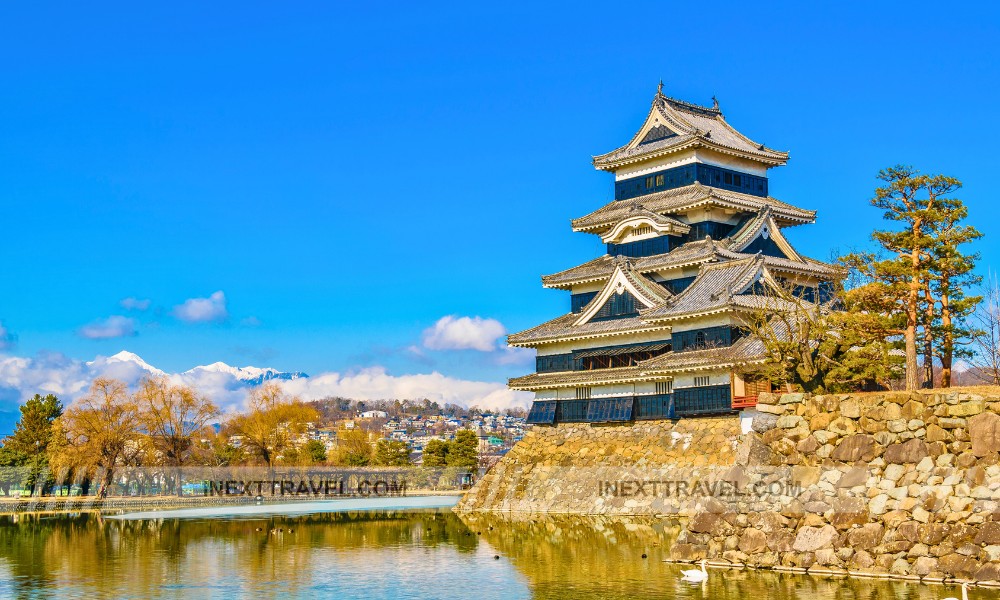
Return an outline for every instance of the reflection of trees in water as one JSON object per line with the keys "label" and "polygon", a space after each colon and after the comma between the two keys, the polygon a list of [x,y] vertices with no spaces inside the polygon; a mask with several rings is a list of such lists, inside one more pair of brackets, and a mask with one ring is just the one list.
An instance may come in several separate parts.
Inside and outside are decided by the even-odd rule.
{"label": "reflection of trees in water", "polygon": [[465,513],[459,516],[473,532],[481,532],[483,539],[510,559],[515,568],[527,578],[535,598],[555,599],[588,597],[617,598],[779,598],[797,600],[876,600],[894,598],[899,600],[934,599],[949,595],[950,589],[895,581],[822,578],[767,571],[712,569],[706,586],[679,582],[680,571],[691,566],[662,562],[680,530],[678,521],[643,517],[607,517]]}
{"label": "reflection of trees in water", "polygon": [[16,517],[0,516],[0,559],[8,564],[11,573],[23,587],[24,594],[41,589],[52,589],[67,581],[90,589],[140,592],[159,588],[165,582],[212,582],[237,575],[248,583],[248,588],[265,587],[279,578],[289,594],[311,584],[311,572],[320,550],[349,552],[390,547],[451,547],[460,552],[473,552],[479,541],[451,512],[423,511],[350,512],[234,520],[209,519],[121,521],[90,513],[77,515],[23,514]]}

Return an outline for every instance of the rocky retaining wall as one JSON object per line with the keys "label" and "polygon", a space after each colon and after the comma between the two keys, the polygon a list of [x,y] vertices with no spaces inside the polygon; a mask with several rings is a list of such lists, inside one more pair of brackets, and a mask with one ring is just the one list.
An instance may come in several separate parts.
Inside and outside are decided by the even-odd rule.
{"label": "rocky retaining wall", "polygon": [[704,470],[735,464],[741,424],[736,416],[731,417],[661,421],[616,425],[567,424],[532,428],[519,443],[466,494],[456,509],[460,511],[527,512],[621,515],[653,515],[675,512],[669,498],[653,494],[627,494],[601,493],[605,486],[624,481],[648,480],[650,472],[661,473],[666,469]]}
{"label": "rocky retaining wall", "polygon": [[[458,504],[459,511],[505,511],[571,513],[684,515],[689,518],[669,552],[675,560],[715,559],[757,567],[840,571],[913,578],[1000,581],[1000,389],[965,391],[812,396],[799,394],[761,395],[750,433],[741,436],[738,418],[697,419],[618,426],[565,425],[535,429]],[[771,479],[795,482],[762,504],[746,498],[693,496],[674,504],[670,493],[608,495],[603,483],[654,474],[660,480],[671,477],[663,471],[682,471],[687,479],[710,467],[729,470],[727,478],[748,480],[771,468]]]}
{"label": "rocky retaining wall", "polygon": [[742,442],[755,447],[754,455],[761,463],[790,466],[805,490],[799,496],[783,498],[777,511],[745,514],[715,510],[708,502],[693,516],[671,552],[676,559],[718,557],[746,565],[833,569],[939,579],[949,577],[1000,581],[1000,410],[1000,393],[897,393],[811,397],[795,394],[761,396],[752,429]]}

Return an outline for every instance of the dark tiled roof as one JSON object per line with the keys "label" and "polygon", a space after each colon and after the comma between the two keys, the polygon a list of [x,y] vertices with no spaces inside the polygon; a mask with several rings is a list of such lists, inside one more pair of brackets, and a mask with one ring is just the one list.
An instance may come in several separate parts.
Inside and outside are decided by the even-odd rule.
{"label": "dark tiled roof", "polygon": [[637,366],[618,368],[531,374],[509,380],[509,387],[516,390],[532,390],[620,383],[648,380],[657,376],[700,370],[718,368],[729,368],[735,365],[758,362],[766,357],[765,347],[759,339],[753,336],[745,336],[729,347],[679,352],[669,352],[641,362]]}
{"label": "dark tiled roof", "polygon": [[764,260],[760,255],[742,259],[704,265],[694,281],[682,292],[661,306],[641,311],[642,318],[648,320],[657,320],[710,312],[724,308],[729,305],[733,296],[741,292],[754,281],[764,267]]}
{"label": "dark tiled roof", "polygon": [[[737,252],[727,249],[726,240],[717,242],[707,239],[689,242],[668,253],[653,255],[634,259],[633,266],[636,271],[644,274],[707,262],[745,259],[756,255]],[[593,281],[600,281],[608,278],[613,273],[615,264],[612,256],[605,255],[573,268],[542,277],[543,285],[556,288]],[[780,270],[811,274],[818,276],[835,276],[840,272],[836,267],[805,257],[800,261],[786,258],[763,255],[766,266]]]}
{"label": "dark tiled roof", "polygon": [[718,108],[708,108],[673,99],[658,93],[654,99],[645,123],[652,118],[664,123],[677,135],[646,143],[639,139],[640,129],[629,143],[611,152],[592,158],[596,168],[611,170],[624,164],[658,156],[693,146],[705,147],[758,160],[769,165],[786,164],[788,153],[771,149],[748,138],[737,131],[727,123]]}
{"label": "dark tiled roof", "polygon": [[636,204],[640,205],[643,209],[662,214],[679,212],[705,204],[712,204],[756,213],[766,206],[771,207],[775,219],[786,224],[809,223],[815,221],[815,211],[802,209],[770,197],[762,197],[709,187],[697,182],[687,186],[662,191],[626,200],[616,200],[589,214],[571,221],[574,230],[600,233],[610,228],[628,216]]}
{"label": "dark tiled roof", "polygon": [[717,367],[729,367],[733,365],[762,360],[766,355],[764,345],[756,336],[745,336],[731,346],[722,348],[714,348],[702,350],[666,353],[640,363],[639,367],[645,374],[658,373],[669,373]]}
{"label": "dark tiled roof", "polygon": [[510,379],[508,385],[512,390],[528,390],[563,387],[572,387],[576,385],[608,384],[630,382],[641,378],[641,373],[638,367],[624,367],[620,368],[601,369],[584,371],[572,371],[552,373],[536,373]]}
{"label": "dark tiled roof", "polygon": [[628,334],[669,329],[662,325],[646,323],[639,316],[617,319],[591,321],[578,326],[573,324],[581,317],[580,313],[569,313],[530,329],[513,334],[508,337],[508,342],[513,345],[522,345],[560,339],[569,339],[610,336],[618,334]]}

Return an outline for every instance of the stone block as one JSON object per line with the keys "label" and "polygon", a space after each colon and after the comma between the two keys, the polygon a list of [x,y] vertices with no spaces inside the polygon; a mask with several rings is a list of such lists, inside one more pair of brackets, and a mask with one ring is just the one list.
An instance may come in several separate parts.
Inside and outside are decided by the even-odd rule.
{"label": "stone block", "polygon": [[751,428],[754,432],[761,433],[765,432],[775,427],[778,419],[777,415],[768,413],[756,412],[751,423]]}
{"label": "stone block", "polygon": [[861,415],[860,405],[857,399],[849,397],[839,403],[839,410],[842,416],[849,418],[856,419],[860,417]]}
{"label": "stone block", "polygon": [[863,434],[849,436],[842,439],[836,447],[830,457],[834,460],[843,462],[870,461],[876,456],[876,446],[874,438],[871,435]]}
{"label": "stone block", "polygon": [[882,543],[885,530],[882,524],[878,523],[869,523],[852,530],[847,535],[848,545],[856,550],[871,550],[878,546]]}
{"label": "stone block", "polygon": [[869,470],[864,467],[854,467],[846,471],[836,483],[836,487],[843,489],[866,485],[869,475]]}
{"label": "stone block", "polygon": [[750,554],[759,552],[763,550],[767,547],[767,535],[762,531],[758,529],[748,528],[740,538],[738,548],[742,552]]}
{"label": "stone block", "polygon": [[887,463],[896,464],[918,463],[929,454],[926,442],[918,439],[913,439],[904,443],[891,445],[886,448],[883,458]]}
{"label": "stone block", "polygon": [[927,426],[927,430],[925,436],[925,440],[929,442],[951,441],[951,437],[945,429],[935,424],[931,424]]}
{"label": "stone block", "polygon": [[798,404],[802,403],[805,396],[803,393],[785,393],[780,396],[778,403],[782,405],[793,404]]}
{"label": "stone block", "polygon": [[826,430],[837,435],[842,436],[852,435],[857,432],[857,426],[854,420],[843,417],[839,417],[828,424]]}
{"label": "stone block", "polygon": [[837,531],[832,525],[827,525],[822,527],[802,527],[797,533],[793,546],[793,550],[800,552],[814,552],[822,548],[832,547],[833,542],[838,536]]}
{"label": "stone block", "polygon": [[949,417],[969,417],[983,413],[985,405],[982,399],[978,399],[967,402],[964,402],[953,406],[949,406],[947,412]]}
{"label": "stone block", "polygon": [[1000,452],[1000,415],[992,413],[980,413],[969,419],[969,434],[972,444],[972,453],[977,457],[984,457],[991,453]]}
{"label": "stone block", "polygon": [[1000,545],[1000,522],[987,522],[978,527],[978,532],[974,539],[974,543],[982,545]]}
{"label": "stone block", "polygon": [[786,415],[779,416],[776,423],[776,427],[782,429],[791,429],[800,425],[805,421],[803,417],[795,415]]}
{"label": "stone block", "polygon": [[850,561],[850,566],[852,569],[863,570],[869,569],[875,564],[875,560],[869,552],[865,550],[860,550],[855,552]]}
{"label": "stone block", "polygon": [[708,549],[706,545],[682,543],[674,543],[670,549],[670,557],[675,560],[689,561],[707,558],[707,553]]}

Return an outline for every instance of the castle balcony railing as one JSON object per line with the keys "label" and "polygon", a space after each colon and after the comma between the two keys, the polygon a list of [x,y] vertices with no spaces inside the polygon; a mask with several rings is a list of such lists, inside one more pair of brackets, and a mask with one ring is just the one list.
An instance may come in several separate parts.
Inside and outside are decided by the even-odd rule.
{"label": "castle balcony railing", "polygon": [[753,395],[755,396],[736,396],[732,398],[731,408],[734,410],[741,410],[755,407],[759,396]]}

